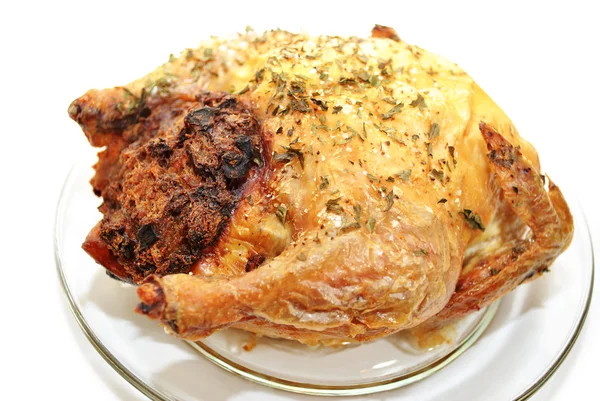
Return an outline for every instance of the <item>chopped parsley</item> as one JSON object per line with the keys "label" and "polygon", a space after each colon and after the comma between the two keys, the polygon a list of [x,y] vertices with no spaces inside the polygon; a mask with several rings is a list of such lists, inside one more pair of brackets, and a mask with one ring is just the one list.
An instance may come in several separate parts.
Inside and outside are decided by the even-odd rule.
{"label": "chopped parsley", "polygon": [[478,229],[484,232],[485,228],[485,227],[480,216],[476,213],[469,209],[464,209],[458,214],[461,214],[465,219],[470,228],[474,229]]}

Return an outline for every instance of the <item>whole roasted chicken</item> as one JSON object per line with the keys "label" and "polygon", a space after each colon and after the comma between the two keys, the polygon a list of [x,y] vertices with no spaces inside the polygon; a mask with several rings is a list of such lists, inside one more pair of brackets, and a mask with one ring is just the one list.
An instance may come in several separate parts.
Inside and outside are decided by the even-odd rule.
{"label": "whole roasted chicken", "polygon": [[433,327],[490,304],[520,284],[539,277],[571,242],[574,223],[559,188],[541,174],[536,150],[520,136],[507,116],[462,69],[445,59],[402,41],[392,29],[376,25],[370,38],[314,37],[277,30],[260,34],[253,31],[227,39],[213,38],[127,86],[90,91],[72,103],[68,113],[81,126],[92,146],[102,147],[91,184],[95,193],[104,199],[100,209],[104,217],[89,234],[82,247],[115,278],[140,285],[138,311],[162,322],[173,334],[188,340],[199,340],[222,328],[233,327],[272,337],[293,339],[303,343],[332,345],[373,340],[423,323]]}

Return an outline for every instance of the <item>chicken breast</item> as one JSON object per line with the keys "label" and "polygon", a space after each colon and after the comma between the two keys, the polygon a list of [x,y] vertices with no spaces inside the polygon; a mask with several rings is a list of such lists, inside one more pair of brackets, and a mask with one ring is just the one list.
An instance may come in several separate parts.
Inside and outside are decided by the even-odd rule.
{"label": "chicken breast", "polygon": [[445,59],[402,41],[391,28],[377,26],[371,38],[311,36],[277,30],[260,34],[251,31],[233,38],[214,38],[182,53],[147,76],[124,87],[89,92],[72,103],[68,112],[81,126],[93,146],[103,147],[91,186],[105,200],[100,208],[104,215],[82,247],[116,278],[139,284],[139,312],[159,320],[175,335],[195,341],[225,327],[235,327],[264,335],[326,345],[373,340],[423,323],[437,325],[487,305],[522,282],[538,277],[569,244],[573,230],[571,216],[558,188],[551,182],[546,192],[536,150],[520,136],[507,116],[462,69]]}

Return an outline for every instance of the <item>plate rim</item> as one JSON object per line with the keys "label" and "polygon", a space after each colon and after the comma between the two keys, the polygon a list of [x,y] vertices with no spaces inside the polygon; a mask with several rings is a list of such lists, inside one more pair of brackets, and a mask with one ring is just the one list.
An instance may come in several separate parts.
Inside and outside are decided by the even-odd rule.
{"label": "plate rim", "polygon": [[274,377],[243,366],[229,359],[202,342],[184,341],[198,353],[212,363],[232,374],[254,383],[278,390],[304,395],[330,397],[369,395],[394,390],[420,381],[434,374],[451,363],[465,353],[481,337],[493,320],[499,307],[501,299],[485,308],[476,325],[458,345],[448,353],[438,358],[432,362],[410,373],[376,381],[371,383],[365,383],[349,385],[324,385],[310,384]]}
{"label": "plate rim", "polygon": [[[67,299],[69,308],[79,327],[93,347],[107,363],[125,380],[144,395],[153,401],[178,401],[153,388],[120,362],[102,343],[77,306],[63,270],[60,252],[61,235],[59,230],[61,218],[64,213],[64,200],[76,169],[83,163],[79,159],[71,167],[65,179],[56,204],[53,232],[53,247],[55,266],[61,287]],[[555,373],[569,354],[580,335],[586,321],[593,296],[595,277],[595,262],[593,241],[587,218],[581,204],[576,196],[570,191],[572,201],[576,203],[578,210],[582,217],[584,230],[590,245],[591,273],[589,288],[584,307],[579,314],[577,324],[569,335],[568,340],[550,365],[539,375],[537,379],[515,397],[512,401],[525,401],[532,397]],[[315,394],[309,395],[328,396],[346,396],[350,394]],[[440,368],[444,367],[461,354],[458,355]],[[355,393],[351,395],[367,395],[363,393]],[[246,376],[235,374],[250,381]],[[381,391],[392,390],[396,387],[381,390]]]}

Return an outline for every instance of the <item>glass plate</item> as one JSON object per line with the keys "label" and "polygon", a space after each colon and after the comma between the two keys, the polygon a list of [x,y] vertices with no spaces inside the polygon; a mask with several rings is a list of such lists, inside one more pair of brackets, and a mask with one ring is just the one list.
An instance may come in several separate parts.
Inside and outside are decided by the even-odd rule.
{"label": "glass plate", "polygon": [[433,400],[443,396],[445,400],[478,399],[484,393],[487,400],[527,399],[544,384],[569,352],[581,329],[590,303],[593,279],[593,254],[585,218],[577,202],[566,193],[575,221],[575,234],[572,246],[551,266],[552,273],[509,294],[503,301],[466,319],[455,328],[455,341],[428,352],[417,352],[399,335],[368,344],[337,349],[313,349],[282,340],[259,339],[255,349],[249,352],[240,349],[250,335],[234,330],[220,332],[197,344],[189,344],[168,335],[154,322],[133,312],[138,300],[134,288],[111,279],[81,248],[82,241],[101,216],[96,209],[101,201],[93,195],[89,184],[94,160],[92,156],[74,166],[65,183],[58,206],[55,231],[55,250],[58,274],[75,317],[86,336],[104,359],[132,385],[153,400],[305,400],[313,397],[275,391],[255,383],[260,383],[283,390],[316,395],[364,395],[380,391],[395,389],[386,393],[386,400]]}

